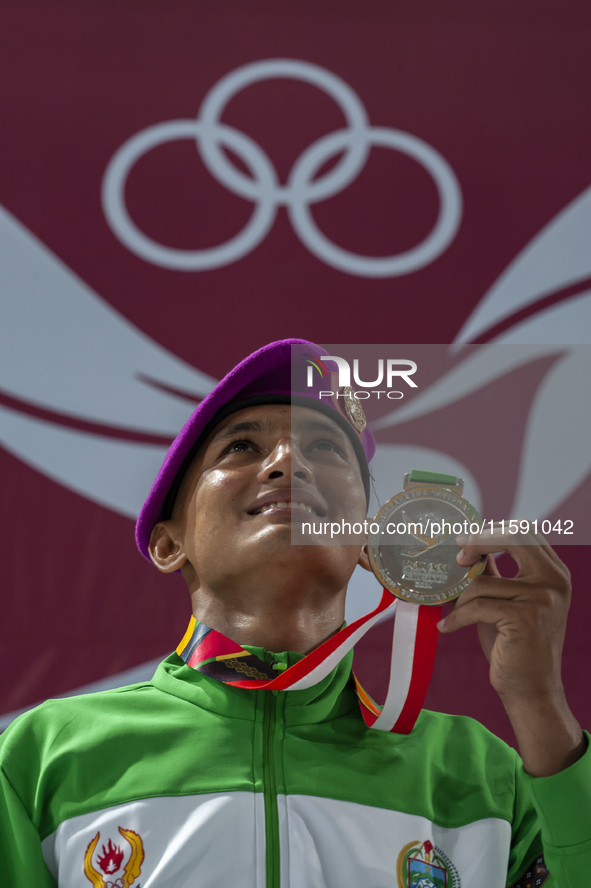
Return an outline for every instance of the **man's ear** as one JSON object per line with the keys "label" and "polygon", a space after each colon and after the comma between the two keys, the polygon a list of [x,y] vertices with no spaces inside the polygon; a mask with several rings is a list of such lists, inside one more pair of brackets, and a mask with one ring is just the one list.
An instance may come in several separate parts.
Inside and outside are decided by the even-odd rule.
{"label": "man's ear", "polygon": [[372,571],[370,563],[368,554],[367,545],[364,545],[361,550],[360,556],[358,562],[360,566],[368,571]]}
{"label": "man's ear", "polygon": [[183,547],[172,535],[171,521],[158,522],[154,527],[151,534],[149,545],[149,553],[152,561],[159,570],[165,573],[171,573],[180,569],[187,561],[187,557]]}

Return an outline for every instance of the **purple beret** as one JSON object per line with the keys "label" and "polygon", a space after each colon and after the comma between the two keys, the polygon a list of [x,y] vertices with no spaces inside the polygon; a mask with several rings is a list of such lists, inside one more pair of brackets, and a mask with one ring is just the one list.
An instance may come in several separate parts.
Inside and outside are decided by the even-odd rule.
{"label": "purple beret", "polygon": [[263,403],[292,403],[315,408],[330,416],[346,431],[353,444],[360,464],[368,498],[368,464],[375,452],[375,441],[369,428],[359,429],[349,417],[338,397],[319,396],[320,391],[337,391],[338,380],[320,360],[326,352],[316,344],[300,339],[289,339],[271,343],[249,355],[224,377],[198,406],[173,442],[167,454],[138,517],[136,528],[136,539],[139,551],[149,559],[148,547],[152,530],[157,522],[168,518],[182,478],[200,444],[222,419],[237,410]]}

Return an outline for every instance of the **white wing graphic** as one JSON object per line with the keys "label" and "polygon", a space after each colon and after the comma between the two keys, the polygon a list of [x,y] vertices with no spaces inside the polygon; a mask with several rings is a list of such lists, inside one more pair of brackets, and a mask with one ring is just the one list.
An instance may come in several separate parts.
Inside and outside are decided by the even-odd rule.
{"label": "white wing graphic", "polygon": [[[511,516],[542,518],[552,513],[584,481],[591,469],[591,412],[588,406],[589,381],[591,377],[591,345],[548,345],[534,341],[547,335],[551,329],[562,329],[564,335],[570,323],[591,318],[591,294],[586,294],[574,301],[562,303],[525,322],[503,336],[503,343],[484,346],[464,360],[405,406],[374,423],[372,428],[384,428],[426,415],[446,405],[457,401],[510,371],[544,355],[556,355],[558,359],[546,373],[531,403],[521,452],[517,489],[514,494]],[[499,430],[499,459],[504,459],[501,444],[503,430]],[[475,446],[479,446],[475,427],[471,432]],[[524,340],[532,344],[525,346],[518,345]]]}
{"label": "white wing graphic", "polygon": [[[569,204],[530,242],[501,275],[468,318],[457,337],[456,342],[463,343],[475,340],[485,331],[513,313],[564,287],[591,277],[591,187]],[[585,341],[589,341],[589,332]]]}
{"label": "white wing graphic", "polygon": [[563,357],[549,371],[542,382],[532,403],[523,445],[518,482],[512,514],[540,516],[551,514],[585,479],[591,469],[591,412],[589,408],[589,383],[591,379],[591,345],[587,345],[591,332],[591,291],[556,305],[513,327],[495,340],[504,343],[538,343],[551,340],[563,344]]}
{"label": "white wing graphic", "polygon": [[60,416],[136,433],[173,438],[195,406],[189,398],[200,399],[212,389],[216,381],[166,351],[108,305],[7,211],[0,209],[0,392],[20,402],[56,413],[55,422],[28,416],[12,403],[0,407],[0,442],[5,448],[41,472],[90,499],[126,515],[135,516],[167,448],[163,444],[148,444],[118,439],[100,429],[82,432],[60,424]]}
{"label": "white wing graphic", "polygon": [[2,319],[0,330],[0,388],[33,404],[98,423],[159,434],[174,435],[188,415],[188,400],[164,392],[145,382],[145,378],[200,398],[210,391],[216,381],[169,353],[115,311],[10,214],[0,209],[0,307]]}
{"label": "white wing graphic", "polygon": [[[584,382],[588,399],[588,381],[591,376],[590,348],[567,355],[551,369],[539,387],[530,410],[521,458],[518,485],[511,515],[541,517],[550,514],[575,491],[591,470],[591,423],[588,402],[580,397]],[[571,519],[579,516],[569,514],[561,517]]]}
{"label": "white wing graphic", "polygon": [[409,403],[390,412],[372,424],[372,429],[378,430],[415,419],[456,402],[502,376],[538,358],[550,355],[559,355],[565,350],[561,345],[533,344],[517,347],[513,344],[505,347],[500,344],[480,346],[477,351],[467,357],[421,393],[414,396]]}
{"label": "white wing graphic", "polygon": [[14,455],[43,474],[81,495],[130,518],[136,518],[165,455],[167,447],[127,441],[75,430],[31,417],[17,411],[0,406],[0,444]]}
{"label": "white wing graphic", "polygon": [[[587,477],[591,469],[591,412],[588,408],[588,390],[591,377],[591,291],[587,290],[535,314],[505,331],[475,353],[470,354],[408,404],[389,413],[372,426],[378,430],[418,418],[457,401],[507,373],[540,357],[555,355],[558,359],[545,375],[531,404],[522,447],[518,478],[511,515],[542,518],[557,509]],[[480,302],[458,335],[455,343],[464,344],[522,308],[591,275],[591,189],[588,189],[560,213],[514,260]],[[457,354],[457,346],[450,351]]]}
{"label": "white wing graphic", "polygon": [[[55,700],[72,696],[93,693],[151,680],[158,666],[164,657],[169,655],[168,650],[158,658],[144,663],[114,675],[108,676],[104,678],[55,696]],[[0,715],[0,732],[4,730],[14,719],[43,702],[42,700],[34,704]]]}

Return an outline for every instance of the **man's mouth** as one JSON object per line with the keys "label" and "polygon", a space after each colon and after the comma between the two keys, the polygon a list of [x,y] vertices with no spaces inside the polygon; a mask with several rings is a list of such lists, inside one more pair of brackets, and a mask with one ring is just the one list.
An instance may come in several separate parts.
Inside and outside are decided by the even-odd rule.
{"label": "man's mouth", "polygon": [[301,502],[289,501],[276,501],[278,502],[267,503],[256,510],[251,514],[261,514],[276,509],[296,509],[308,512],[316,517],[322,517],[318,511],[311,506]]}
{"label": "man's mouth", "polygon": [[308,515],[314,517],[324,518],[327,512],[326,506],[319,497],[310,491],[282,489],[276,489],[260,496],[250,504],[248,511],[250,515],[259,515],[267,513],[281,513],[285,516],[291,515],[295,520],[299,513],[301,517]]}

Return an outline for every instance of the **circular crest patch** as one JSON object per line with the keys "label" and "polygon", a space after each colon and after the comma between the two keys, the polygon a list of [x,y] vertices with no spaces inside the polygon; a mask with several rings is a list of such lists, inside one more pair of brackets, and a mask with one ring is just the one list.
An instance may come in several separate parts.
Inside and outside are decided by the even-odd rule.
{"label": "circular crest patch", "polygon": [[416,840],[405,845],[398,856],[397,869],[398,888],[461,888],[461,882],[459,874],[455,866],[443,851],[428,840],[423,842]]}

